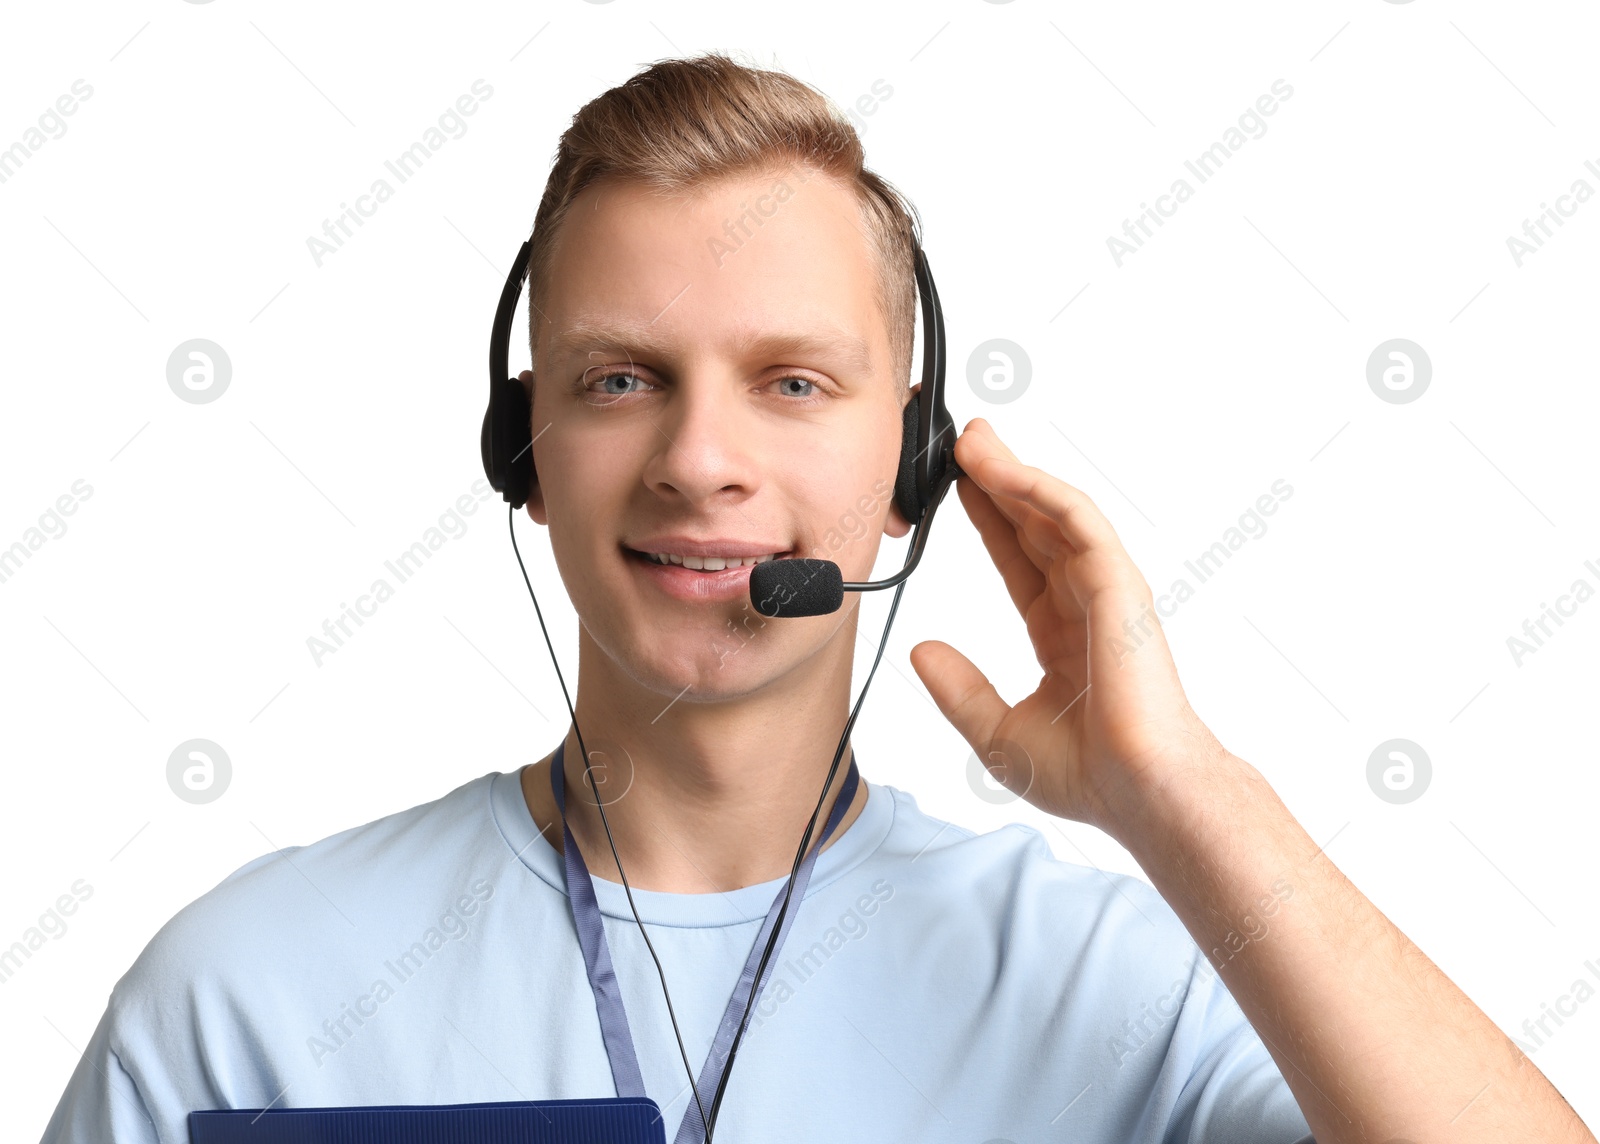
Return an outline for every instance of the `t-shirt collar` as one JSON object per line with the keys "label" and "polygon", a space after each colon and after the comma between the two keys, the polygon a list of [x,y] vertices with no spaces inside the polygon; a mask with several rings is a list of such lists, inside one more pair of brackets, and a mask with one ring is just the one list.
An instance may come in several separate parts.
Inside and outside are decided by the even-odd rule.
{"label": "t-shirt collar", "polygon": [[[648,924],[700,928],[739,924],[763,919],[786,879],[782,878],[724,892],[682,893],[632,889],[640,920]],[[548,885],[565,895],[565,878],[561,857],[536,828],[522,792],[520,769],[491,775],[490,812],[508,848],[508,860],[518,860]],[[862,779],[869,795],[860,814],[818,858],[807,893],[809,897],[861,864],[886,839],[893,821],[893,792]],[[632,921],[634,917],[622,884],[595,876],[593,880],[598,906],[604,915]],[[798,830],[792,844],[800,844]]]}

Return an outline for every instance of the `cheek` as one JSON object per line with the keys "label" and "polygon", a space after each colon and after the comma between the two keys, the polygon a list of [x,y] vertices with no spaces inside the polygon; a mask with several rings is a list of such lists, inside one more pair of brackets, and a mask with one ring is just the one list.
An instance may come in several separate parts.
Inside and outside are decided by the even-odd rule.
{"label": "cheek", "polygon": [[558,508],[568,520],[586,529],[608,522],[615,523],[616,506],[624,499],[625,490],[637,481],[637,470],[628,454],[633,446],[625,433],[586,432],[583,426],[568,426],[560,422],[548,426],[535,444],[538,476],[553,514]]}
{"label": "cheek", "polygon": [[539,473],[550,545],[570,595],[577,600],[598,575],[611,574],[602,567],[605,558],[616,551],[625,492],[623,471],[592,451],[556,448],[548,449],[542,458],[546,470]]}
{"label": "cheek", "polygon": [[847,580],[859,580],[868,577],[876,555],[888,503],[881,490],[890,486],[884,483],[888,468],[880,470],[862,462],[852,466],[829,485],[827,501],[816,505],[810,515],[816,530],[809,555],[839,563]]}

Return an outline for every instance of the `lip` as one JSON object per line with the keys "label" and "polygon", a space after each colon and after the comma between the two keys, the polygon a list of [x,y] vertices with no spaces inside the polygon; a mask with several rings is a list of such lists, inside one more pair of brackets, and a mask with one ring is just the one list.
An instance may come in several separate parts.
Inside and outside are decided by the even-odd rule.
{"label": "lip", "polygon": [[746,558],[770,554],[785,554],[791,549],[779,542],[763,542],[732,538],[706,538],[698,539],[680,535],[659,535],[625,543],[623,547],[646,553],[668,553],[703,557]]}
{"label": "lip", "polygon": [[[659,548],[633,550],[631,545],[622,546],[622,555],[625,563],[655,588],[671,598],[688,603],[717,603],[749,599],[749,581],[754,565],[746,565],[710,572],[687,569],[681,565],[653,563],[644,551],[669,552],[681,555],[721,555],[749,545],[745,542],[707,541],[690,543],[687,548],[678,546],[687,543],[681,538],[653,538],[646,543],[664,545]],[[787,550],[773,547],[744,555],[762,555],[771,552],[786,556]]]}

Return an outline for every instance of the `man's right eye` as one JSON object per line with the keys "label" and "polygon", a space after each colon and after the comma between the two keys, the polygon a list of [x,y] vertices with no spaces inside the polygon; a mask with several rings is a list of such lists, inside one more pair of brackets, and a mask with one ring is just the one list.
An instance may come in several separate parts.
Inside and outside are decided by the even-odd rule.
{"label": "man's right eye", "polygon": [[584,383],[584,389],[600,400],[591,402],[595,404],[605,404],[605,398],[613,399],[623,397],[638,391],[631,388],[632,383],[646,381],[640,375],[624,370],[611,370],[592,377]]}

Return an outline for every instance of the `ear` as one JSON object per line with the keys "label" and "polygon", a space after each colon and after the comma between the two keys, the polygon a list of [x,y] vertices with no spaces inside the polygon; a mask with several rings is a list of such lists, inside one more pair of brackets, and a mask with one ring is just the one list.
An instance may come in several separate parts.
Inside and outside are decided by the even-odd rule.
{"label": "ear", "polygon": [[[541,486],[538,481],[537,465],[536,464],[534,480],[524,507],[531,520],[542,526],[548,526],[548,518]],[[528,394],[530,415],[533,408],[534,390],[534,375],[532,370],[525,370],[519,374],[519,378]]]}
{"label": "ear", "polygon": [[[894,539],[904,537],[911,531],[912,523],[906,519],[899,509],[896,498],[890,496],[890,510],[885,520],[884,533]],[[920,392],[921,384],[919,381],[908,390],[907,403]],[[897,416],[897,424],[904,420]],[[904,403],[900,409],[903,414]]]}
{"label": "ear", "polygon": [[525,503],[525,510],[530,519],[541,526],[548,526],[548,517],[539,485],[536,482],[530,491],[529,499]]}

